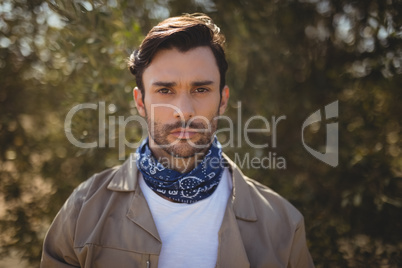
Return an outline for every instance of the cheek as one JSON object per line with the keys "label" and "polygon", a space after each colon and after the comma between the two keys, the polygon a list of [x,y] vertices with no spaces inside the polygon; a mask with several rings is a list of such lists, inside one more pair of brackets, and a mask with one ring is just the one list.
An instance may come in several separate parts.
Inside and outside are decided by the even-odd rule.
{"label": "cheek", "polygon": [[162,104],[147,104],[146,107],[147,116],[151,121],[160,122],[167,122],[172,120],[173,116],[174,110],[166,105]]}
{"label": "cheek", "polygon": [[200,105],[199,106],[197,110],[199,111],[198,114],[211,118],[217,115],[219,108],[219,99],[213,98],[215,99],[210,99],[207,101],[206,101]]}

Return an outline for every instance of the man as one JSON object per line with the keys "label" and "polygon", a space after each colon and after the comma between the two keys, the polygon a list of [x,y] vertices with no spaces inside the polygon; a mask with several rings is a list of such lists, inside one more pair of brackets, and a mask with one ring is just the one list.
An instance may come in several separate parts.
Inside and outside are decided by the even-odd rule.
{"label": "man", "polygon": [[225,84],[225,75],[227,68],[223,47],[224,38],[210,18],[202,14],[196,14],[170,18],[155,26],[148,34],[137,51],[130,57],[129,68],[136,78],[137,86],[134,90],[134,97],[139,114],[147,119],[149,137],[141,144],[136,153],[121,166],[96,174],[78,187],[68,199],[56,217],[45,238],[41,267],[251,267],[314,267],[306,245],[303,217],[291,204],[270,189],[243,175],[236,165],[222,153],[221,147],[214,134],[217,128],[217,119],[225,110],[229,97],[229,89]]}

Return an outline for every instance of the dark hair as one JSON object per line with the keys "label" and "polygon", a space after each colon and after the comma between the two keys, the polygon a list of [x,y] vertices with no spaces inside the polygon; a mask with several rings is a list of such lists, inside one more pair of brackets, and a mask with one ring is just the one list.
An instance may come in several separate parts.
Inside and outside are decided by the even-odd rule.
{"label": "dark hair", "polygon": [[195,14],[186,14],[181,16],[169,18],[161,22],[156,26],[152,28],[143,41],[138,49],[132,53],[128,60],[128,66],[131,72],[136,78],[137,87],[140,89],[144,97],[144,87],[142,78],[144,70],[147,68],[155,54],[162,49],[177,48],[180,52],[185,52],[193,48],[204,46],[210,47],[214,55],[220,74],[220,90],[222,91],[225,84],[225,77],[228,66],[225,56],[223,46],[225,39],[219,28],[214,24],[211,18],[204,14],[197,13]]}

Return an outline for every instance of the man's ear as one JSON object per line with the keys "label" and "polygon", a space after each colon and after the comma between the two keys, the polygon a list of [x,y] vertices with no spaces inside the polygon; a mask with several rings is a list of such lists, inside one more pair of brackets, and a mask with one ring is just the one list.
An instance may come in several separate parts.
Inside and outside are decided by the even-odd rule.
{"label": "man's ear", "polygon": [[145,107],[143,100],[142,94],[141,90],[138,89],[138,87],[135,87],[133,91],[134,100],[136,104],[137,109],[139,114],[144,117],[146,116]]}
{"label": "man's ear", "polygon": [[219,108],[219,115],[222,115],[225,111],[228,103],[229,97],[229,87],[226,85],[223,89],[221,95],[221,100]]}

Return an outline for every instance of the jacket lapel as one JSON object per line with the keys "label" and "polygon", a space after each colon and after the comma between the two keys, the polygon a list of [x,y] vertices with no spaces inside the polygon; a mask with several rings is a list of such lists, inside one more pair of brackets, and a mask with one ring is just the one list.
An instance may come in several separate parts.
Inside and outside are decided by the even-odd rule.
{"label": "jacket lapel", "polygon": [[238,225],[238,221],[248,221],[250,222],[257,221],[257,216],[255,210],[253,201],[250,194],[248,185],[244,178],[244,176],[234,163],[224,154],[225,159],[229,165],[232,176],[233,187],[231,196],[228,201],[223,221],[219,233],[219,243],[217,267],[250,267],[250,265],[246,251],[243,244],[241,233]]}
{"label": "jacket lapel", "polygon": [[243,243],[239,229],[237,224],[236,217],[233,212],[232,203],[230,200],[227,205],[227,206],[220,230],[219,231],[219,240],[218,255],[216,267],[234,267],[245,268],[250,267],[250,265]]}
{"label": "jacket lapel", "polygon": [[[138,183],[138,169],[134,157],[131,155],[129,159],[119,168],[115,177],[111,181],[108,186],[108,189],[115,191],[126,192],[134,192],[131,204],[126,216],[130,220],[138,226],[140,230],[146,231],[142,232],[136,233],[136,236],[135,240],[148,245],[142,245],[155,251],[159,254],[161,246],[161,241],[149,207]],[[149,235],[155,239],[150,239]]]}
{"label": "jacket lapel", "polygon": [[161,243],[161,240],[155,224],[147,202],[140,189],[138,186],[134,195],[131,207],[127,214],[127,217],[136,224]]}
{"label": "jacket lapel", "polygon": [[233,203],[233,208],[236,218],[247,221],[257,221],[257,216],[253,201],[251,196],[249,187],[242,172],[238,168],[235,163],[231,160],[224,154],[223,155],[229,166],[229,168],[232,174],[233,189],[232,196],[232,200],[228,200]]}

